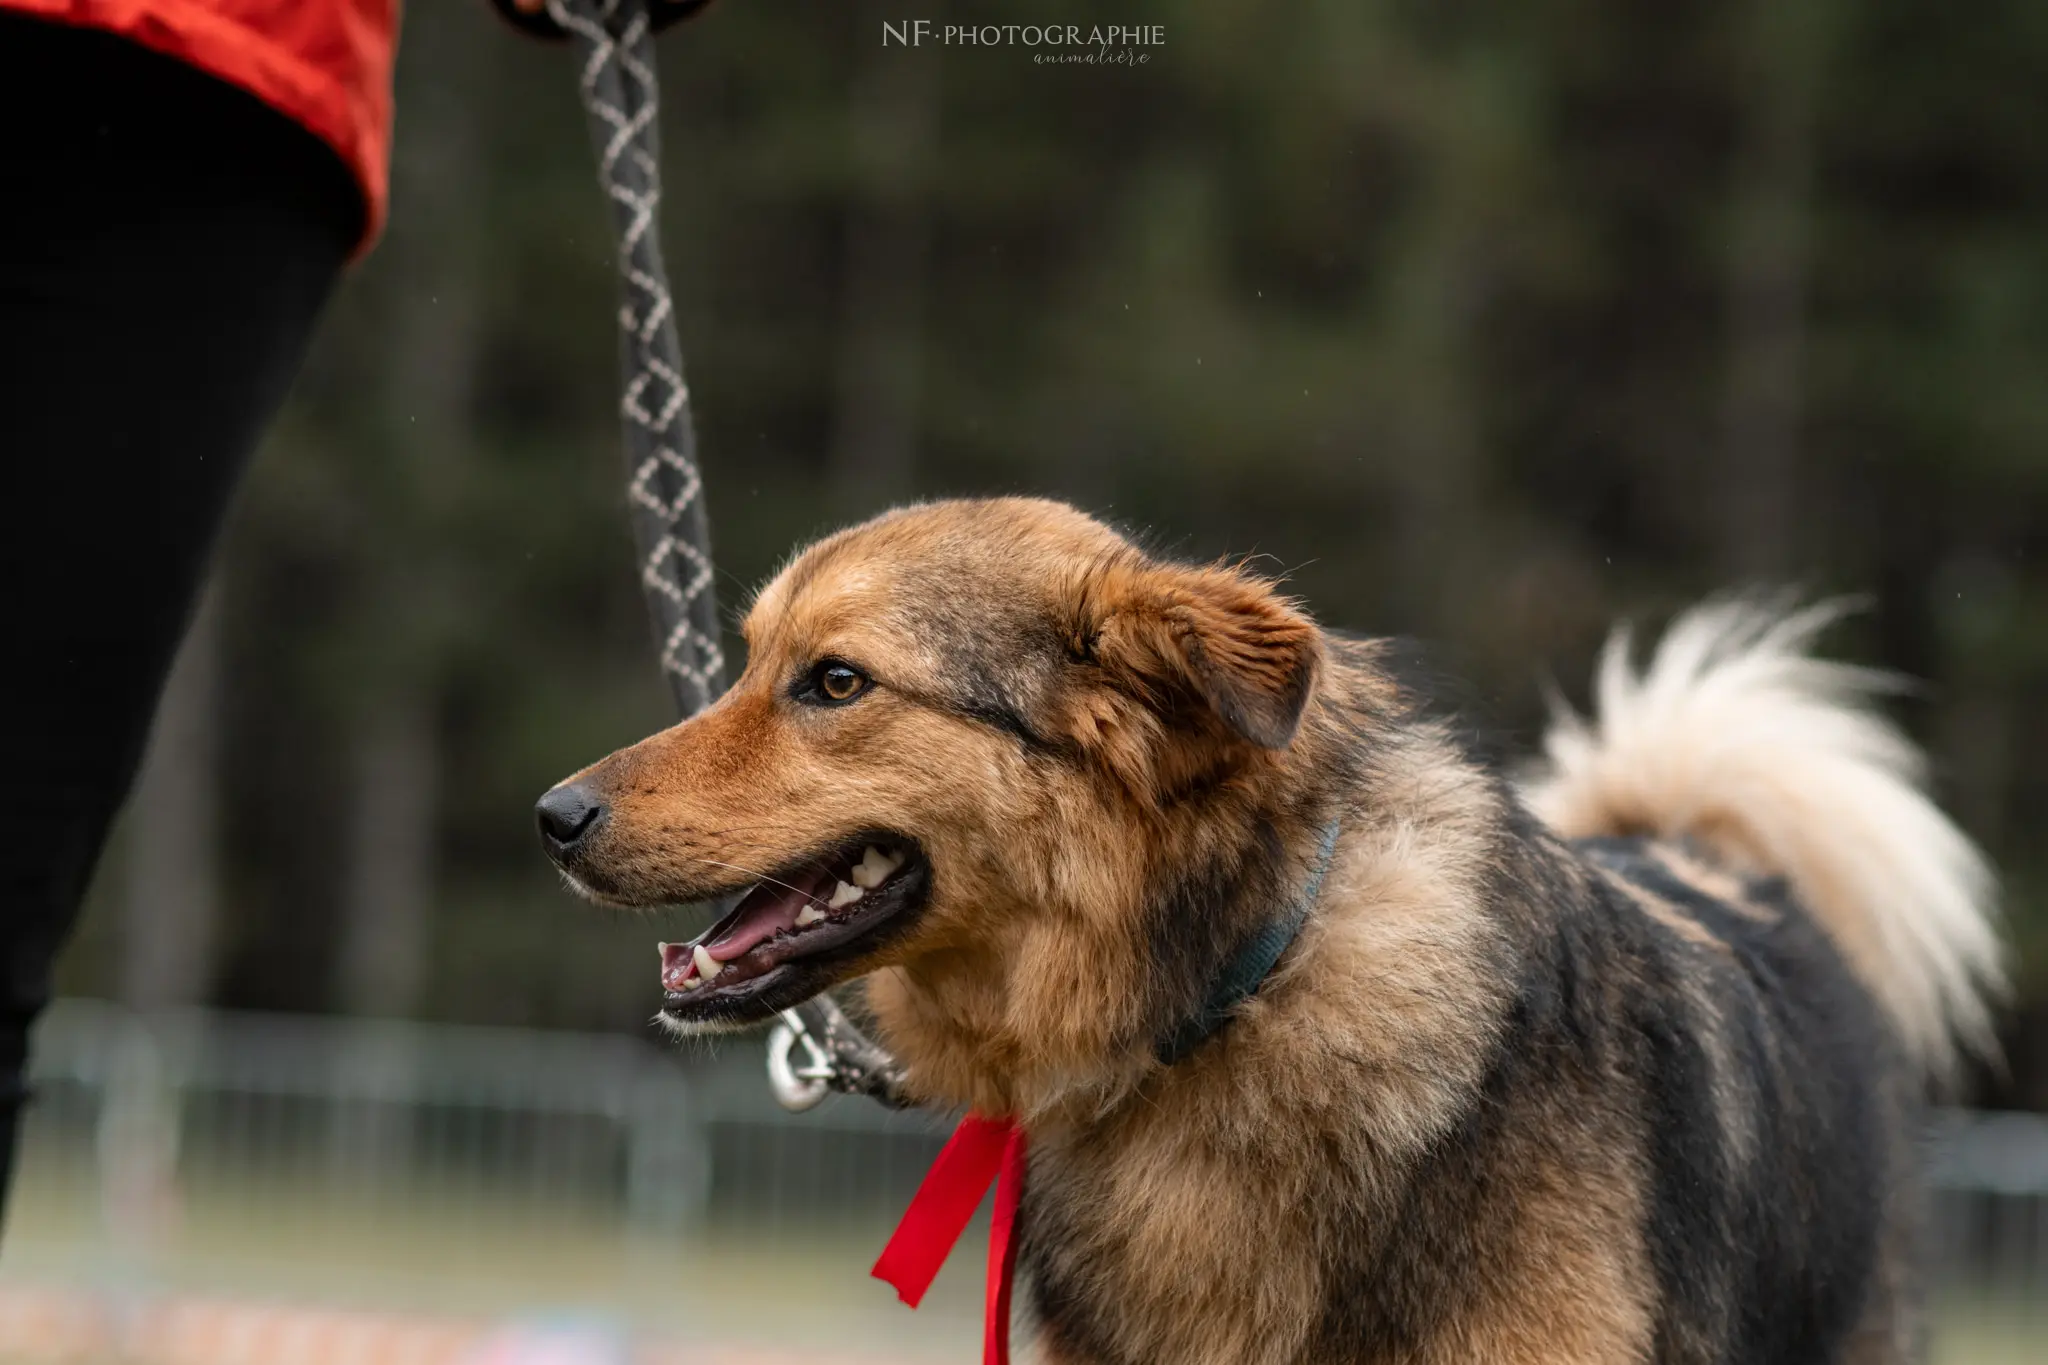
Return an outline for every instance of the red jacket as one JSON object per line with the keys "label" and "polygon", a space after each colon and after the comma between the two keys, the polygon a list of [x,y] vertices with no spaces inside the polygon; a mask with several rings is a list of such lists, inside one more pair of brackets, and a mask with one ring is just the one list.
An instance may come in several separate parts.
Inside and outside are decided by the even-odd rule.
{"label": "red jacket", "polygon": [[392,114],[392,78],[400,0],[0,0],[0,7],[116,33],[242,87],[309,129],[334,149],[355,175],[368,206],[364,247],[378,234],[386,215]]}

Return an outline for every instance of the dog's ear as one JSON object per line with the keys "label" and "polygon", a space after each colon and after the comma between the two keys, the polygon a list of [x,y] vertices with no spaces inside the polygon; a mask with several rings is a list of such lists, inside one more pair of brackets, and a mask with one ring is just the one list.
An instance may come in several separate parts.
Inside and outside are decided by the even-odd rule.
{"label": "dog's ear", "polygon": [[1319,629],[1269,582],[1237,567],[1145,566],[1119,566],[1095,584],[1078,648],[1124,686],[1140,693],[1169,715],[1190,701],[1200,704],[1231,733],[1264,749],[1282,749],[1292,740],[1323,663]]}

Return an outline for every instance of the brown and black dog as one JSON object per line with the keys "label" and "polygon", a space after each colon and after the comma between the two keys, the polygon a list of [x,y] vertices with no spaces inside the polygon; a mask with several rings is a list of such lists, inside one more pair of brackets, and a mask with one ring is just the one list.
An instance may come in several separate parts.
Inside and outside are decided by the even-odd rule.
{"label": "brown and black dog", "polygon": [[1045,1359],[1054,1362],[1735,1362],[1758,1365],[1901,1361],[1912,1353],[1912,1122],[1924,1083],[1982,1040],[1999,962],[1982,859],[1919,790],[1916,753],[1861,699],[1872,678],[1803,652],[1827,616],[1724,603],[1684,617],[1639,675],[1620,636],[1603,663],[1596,720],[1561,719],[1543,769],[1517,784],[1464,745],[1379,642],[1324,632],[1270,584],[1238,569],[1165,563],[1073,508],[1040,500],[914,505],[804,550],[752,605],[746,673],[711,710],[590,767],[542,799],[543,841],[578,889],[605,903],[645,907],[746,893],[697,943],[664,948],[665,1021],[681,1033],[755,1024],[829,986],[865,975],[867,1010],[924,1102],[1016,1116],[1030,1136],[1022,1247]]}

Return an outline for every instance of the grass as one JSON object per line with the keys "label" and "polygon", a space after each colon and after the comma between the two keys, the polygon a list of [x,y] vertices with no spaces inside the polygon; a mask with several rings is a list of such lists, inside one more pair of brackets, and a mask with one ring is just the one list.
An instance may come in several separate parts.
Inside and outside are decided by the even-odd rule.
{"label": "grass", "polygon": [[[147,1214],[131,1213],[120,1230],[107,1228],[87,1166],[44,1160],[29,1162],[16,1186],[0,1263],[6,1281],[130,1291],[205,1294],[497,1321],[577,1318],[604,1322],[651,1342],[700,1350],[759,1348],[822,1361],[960,1361],[978,1354],[983,1230],[972,1229],[921,1309],[912,1314],[866,1272],[889,1229],[886,1217],[835,1226],[752,1225],[740,1218],[665,1238],[632,1233],[603,1211],[527,1198],[458,1196],[449,1189],[368,1192],[299,1181],[243,1179],[201,1185]],[[1932,1365],[2035,1365],[2048,1360],[2048,1304],[1955,1295],[1938,1303]]]}
{"label": "grass", "polygon": [[595,1319],[663,1344],[829,1351],[834,1359],[957,1360],[969,1357],[979,1342],[981,1254],[973,1230],[916,1314],[896,1302],[892,1289],[866,1275],[889,1227],[751,1228],[738,1221],[664,1238],[635,1233],[604,1212],[528,1199],[449,1198],[428,1190],[378,1194],[246,1181],[187,1190],[177,1205],[130,1218],[125,1231],[111,1236],[96,1208],[94,1184],[40,1164],[17,1183],[0,1260],[5,1280],[136,1292],[217,1295],[490,1320]]}
{"label": "grass", "polygon": [[1931,1365],[2040,1365],[2048,1360],[2048,1302],[2036,1296],[2031,1302],[2016,1296],[1998,1299],[1953,1294],[1936,1301]]}

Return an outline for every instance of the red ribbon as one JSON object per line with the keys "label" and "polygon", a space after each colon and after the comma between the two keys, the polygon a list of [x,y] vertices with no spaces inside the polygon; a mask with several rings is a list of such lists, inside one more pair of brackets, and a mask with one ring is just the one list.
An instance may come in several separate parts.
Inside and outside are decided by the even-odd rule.
{"label": "red ribbon", "polygon": [[903,1303],[916,1308],[993,1182],[996,1186],[987,1272],[984,1365],[1009,1365],[1008,1342],[1016,1217],[1024,1170],[1025,1136],[1016,1123],[969,1114],[964,1118],[932,1166],[872,1270],[873,1276],[894,1285]]}

